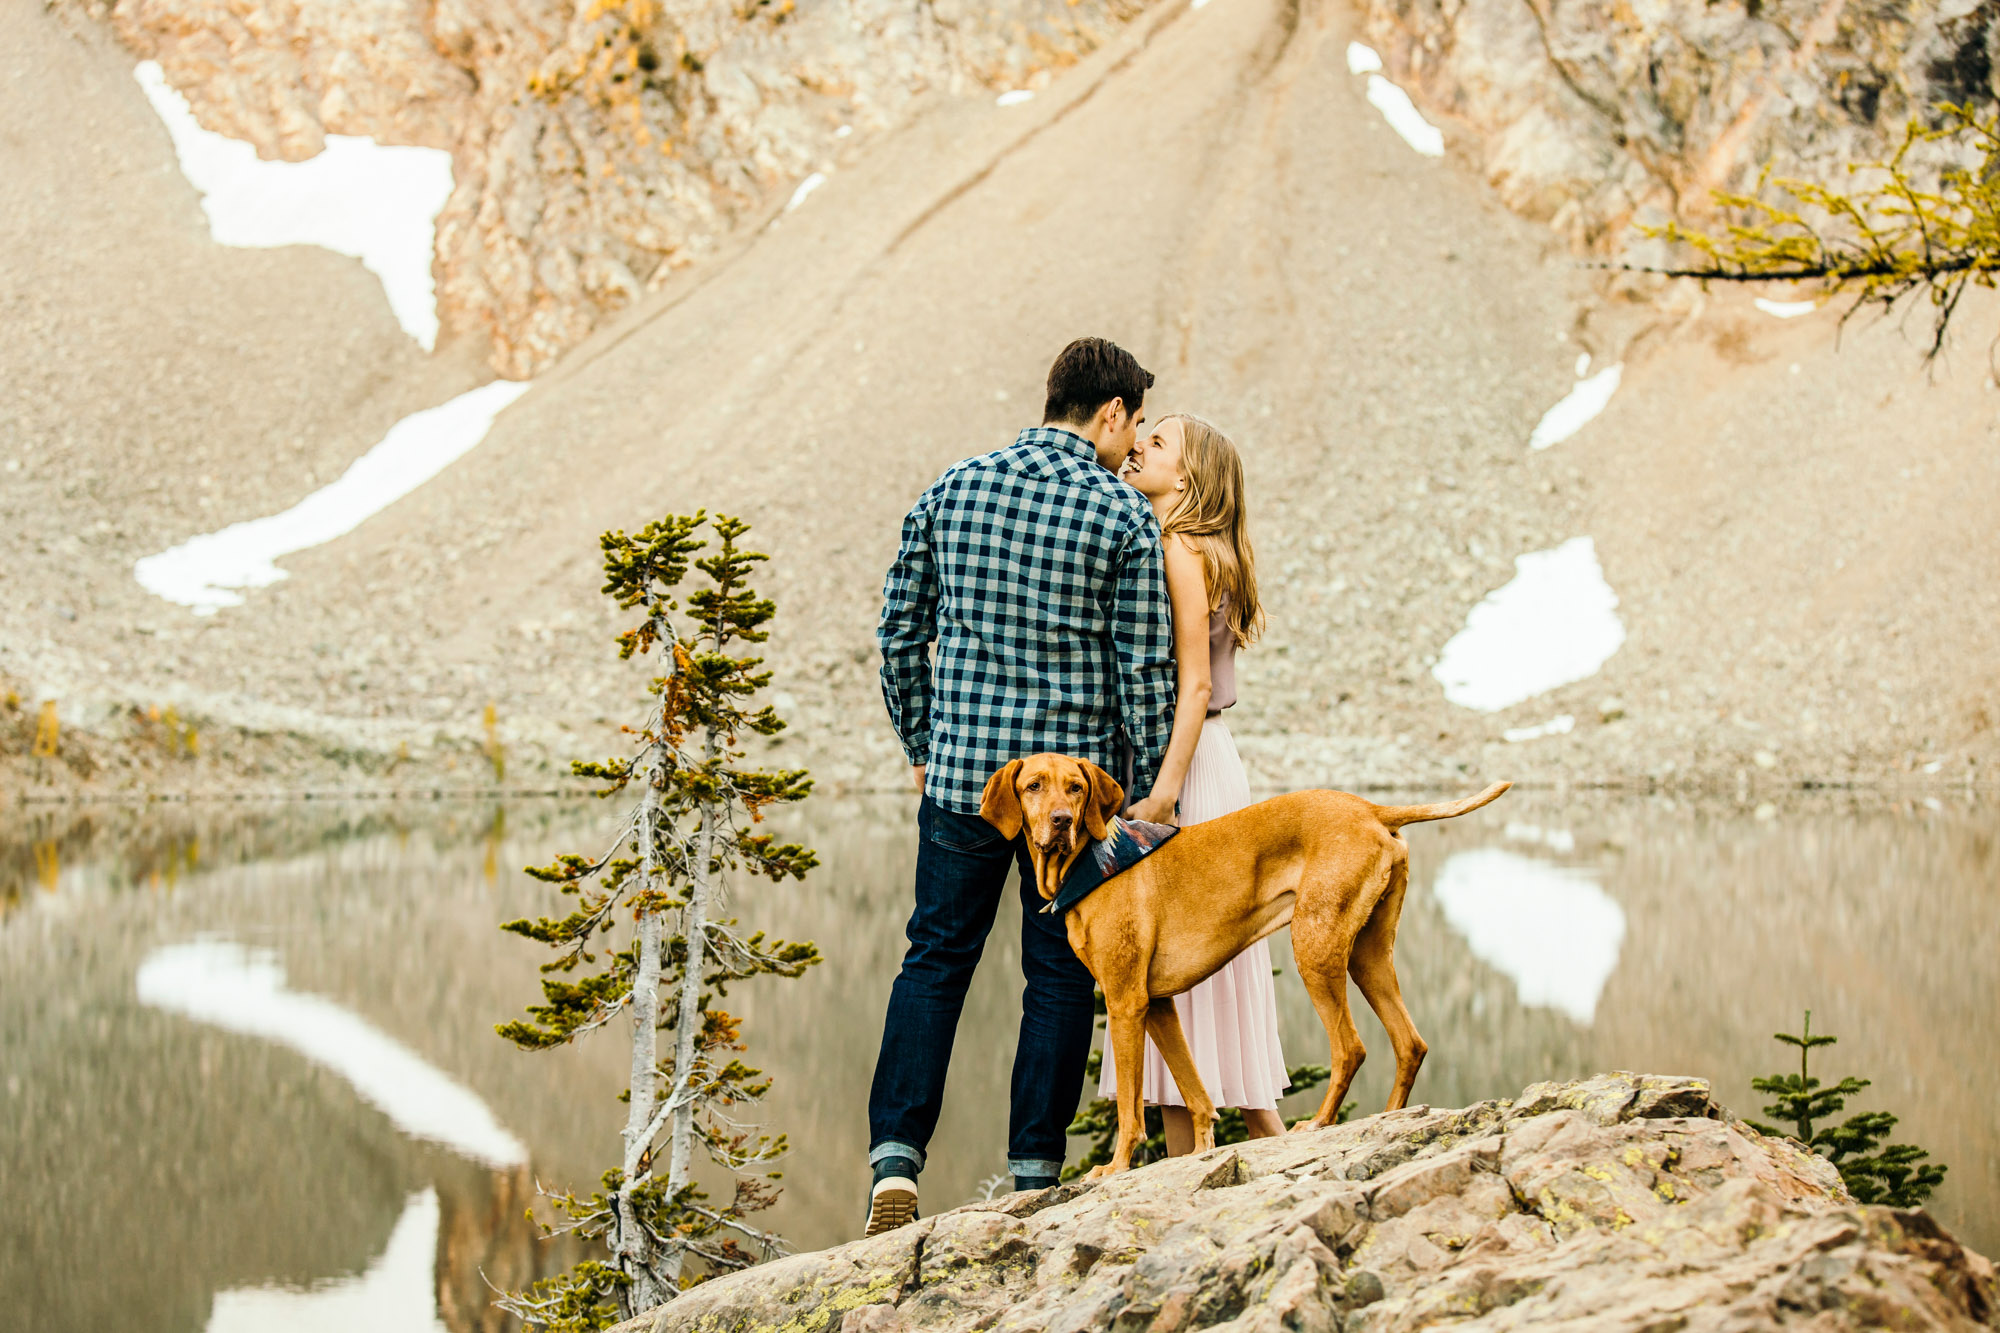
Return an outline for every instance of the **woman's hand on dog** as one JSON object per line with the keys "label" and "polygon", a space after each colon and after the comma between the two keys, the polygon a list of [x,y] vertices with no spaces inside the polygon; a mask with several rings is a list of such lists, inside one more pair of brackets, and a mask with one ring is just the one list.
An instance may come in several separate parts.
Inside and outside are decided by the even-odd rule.
{"label": "woman's hand on dog", "polygon": [[1135,821],[1165,824],[1177,824],[1175,809],[1177,802],[1175,796],[1155,794],[1134,803],[1126,812],[1126,817]]}

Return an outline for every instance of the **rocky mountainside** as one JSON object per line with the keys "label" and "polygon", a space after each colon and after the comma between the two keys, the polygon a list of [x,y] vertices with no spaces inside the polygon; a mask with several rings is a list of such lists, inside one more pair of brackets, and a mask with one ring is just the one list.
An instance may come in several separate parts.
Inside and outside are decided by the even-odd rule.
{"label": "rocky mountainside", "polygon": [[[0,688],[22,701],[0,721],[25,746],[39,701],[53,699],[102,764],[95,774],[6,752],[8,787],[442,784],[490,780],[489,742],[505,748],[508,780],[540,783],[609,743],[639,682],[609,653],[594,537],[672,509],[741,512],[773,554],[775,701],[795,724],[782,747],[832,788],[900,786],[900,757],[879,706],[872,629],[901,514],[940,469],[1033,423],[1049,356],[1082,330],[1119,338],[1161,374],[1150,410],[1199,410],[1242,443],[1272,633],[1243,659],[1233,727],[1260,783],[1456,785],[1488,780],[1707,784],[1757,804],[1801,782],[1983,783],[2000,760],[1999,456],[1984,343],[2000,304],[1969,297],[1951,354],[1931,369],[1897,323],[1771,318],[1740,293],[1608,291],[1543,222],[1512,212],[1475,166],[1503,133],[1446,117],[1443,160],[1410,151],[1344,57],[1380,21],[1333,2],[970,10],[906,77],[865,56],[885,40],[847,8],[653,16],[614,32],[605,6],[561,6],[120,4],[0,10],[9,177],[39,183],[8,198],[0,260],[15,338],[0,340],[0,565],[29,595],[0,601]],[[284,154],[351,130],[452,147],[459,183],[437,232],[444,335],[429,357],[397,329],[370,274],[325,250],[219,248],[131,69],[155,54],[204,119]],[[473,452],[348,535],[283,559],[289,578],[205,619],[138,587],[132,564],[186,538],[295,505],[408,415],[477,383],[490,353],[512,371],[548,365]],[[1446,644],[1517,561],[1589,536],[1625,637],[1597,674],[1490,713],[1450,703],[1432,673]],[[646,90],[634,122],[586,77],[585,32],[644,67],[644,37],[688,105]],[[1566,443],[1530,450],[1538,419],[1577,386],[1579,355],[1624,375],[1605,412]],[[820,60],[823,46],[848,74],[782,78],[731,113],[721,70]],[[166,706],[202,730],[202,750],[130,764]],[[619,184],[642,127],[660,153],[638,195]],[[601,302],[581,274],[597,255],[624,267]],[[642,245],[640,196],[674,223]],[[996,88],[1039,83],[1034,98],[996,106]],[[925,32],[943,7],[893,11]],[[1416,58],[1378,35],[1399,78]],[[808,167],[825,183],[785,212]]]}
{"label": "rocky mountainside", "polygon": [[[1990,105],[1995,97],[1995,51],[2000,42],[2000,4],[1992,0],[1928,0],[1902,5],[1833,0],[1678,0],[1642,7],[1576,0],[1368,0],[1367,30],[1390,70],[1429,109],[1475,132],[1471,153],[1508,206],[1550,224],[1580,249],[1627,250],[1633,221],[1657,224],[1674,215],[1712,223],[1714,191],[1754,193],[1761,172],[1846,188],[1850,165],[1887,159],[1912,119],[1932,124],[1939,103]],[[1942,159],[1943,146],[1919,145],[1910,163],[1918,169]]]}
{"label": "rocky mountainside", "polygon": [[655,1314],[620,1325],[620,1333],[709,1333],[756,1328],[878,1333],[926,1330],[1159,1333],[1207,1328],[1242,1333],[1387,1333],[1435,1326],[1653,1331],[1793,1328],[1971,1330],[1996,1326],[2000,1292],[1992,1263],[1958,1244],[1922,1211],[1855,1205],[1831,1165],[1788,1142],[1762,1138],[1715,1103],[1701,1080],[1622,1074],[1528,1087],[1519,1097],[1450,1111],[1421,1107],[1153,1165],[1118,1177],[968,1205],[871,1239],[779,1261],[705,1284]]}
{"label": "rocky mountainside", "polygon": [[252,143],[264,157],[303,160],[320,152],[329,133],[450,150],[457,185],[438,224],[439,307],[446,328],[477,341],[500,375],[521,379],[545,369],[605,319],[716,248],[729,233],[767,212],[773,193],[836,161],[843,138],[900,124],[923,94],[1034,87],[1093,48],[1139,8],[1140,0],[1008,0],[994,5],[898,4],[888,0],[764,0],[724,5],[691,0],[510,0],[502,5],[461,0],[286,0],[252,5],[221,0],[57,0],[63,7],[107,21],[133,52],[158,60],[209,128]]}

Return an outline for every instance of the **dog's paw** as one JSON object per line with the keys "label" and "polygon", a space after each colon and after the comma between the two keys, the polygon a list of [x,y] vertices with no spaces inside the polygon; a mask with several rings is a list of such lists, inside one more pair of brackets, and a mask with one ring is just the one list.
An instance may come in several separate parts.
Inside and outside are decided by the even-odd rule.
{"label": "dog's paw", "polygon": [[1088,1181],[1094,1181],[1106,1178],[1119,1172],[1121,1168],[1108,1163],[1099,1165],[1091,1169],[1084,1178]]}

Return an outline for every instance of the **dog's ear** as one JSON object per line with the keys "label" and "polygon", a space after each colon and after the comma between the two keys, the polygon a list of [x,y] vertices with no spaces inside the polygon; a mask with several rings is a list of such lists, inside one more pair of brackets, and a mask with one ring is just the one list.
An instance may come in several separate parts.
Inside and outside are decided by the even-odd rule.
{"label": "dog's ear", "polygon": [[981,816],[1008,840],[1012,840],[1020,834],[1024,817],[1016,786],[1016,777],[1023,764],[1022,760],[1016,759],[1003,766],[990,777],[983,791],[980,809]]}
{"label": "dog's ear", "polygon": [[1087,833],[1094,839],[1104,839],[1109,834],[1108,819],[1122,808],[1124,795],[1121,785],[1100,767],[1087,761],[1079,761],[1092,790],[1085,806],[1085,825]]}

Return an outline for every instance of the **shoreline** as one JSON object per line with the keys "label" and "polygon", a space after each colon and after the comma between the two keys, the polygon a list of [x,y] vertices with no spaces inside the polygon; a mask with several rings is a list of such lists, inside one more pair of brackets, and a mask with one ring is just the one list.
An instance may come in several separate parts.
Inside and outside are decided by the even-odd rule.
{"label": "shoreline", "polygon": [[[576,801],[601,799],[589,787],[420,785],[395,787],[293,788],[261,791],[223,788],[153,791],[68,791],[48,789],[0,793],[0,810],[10,804],[50,806],[240,803],[331,803],[345,801],[481,801],[518,799]],[[1886,801],[1909,801],[1948,796],[1977,802],[1982,795],[2000,795],[2000,781],[1913,782],[1877,779],[1787,781],[1779,785],[1752,783],[1746,791],[1732,781],[1700,780],[1679,783],[1642,779],[1575,780],[1559,778],[1512,779],[1513,790],[1536,793],[1596,792],[1621,797],[1659,796],[1747,804],[1750,796],[1841,794],[1866,795]],[[1357,783],[1333,789],[1358,794],[1446,794],[1478,790],[1482,783],[1472,780],[1460,783],[1430,781]],[[912,794],[901,785],[837,785],[814,796],[837,799],[901,796]],[[1253,783],[1250,789],[1262,799],[1313,786]]]}

